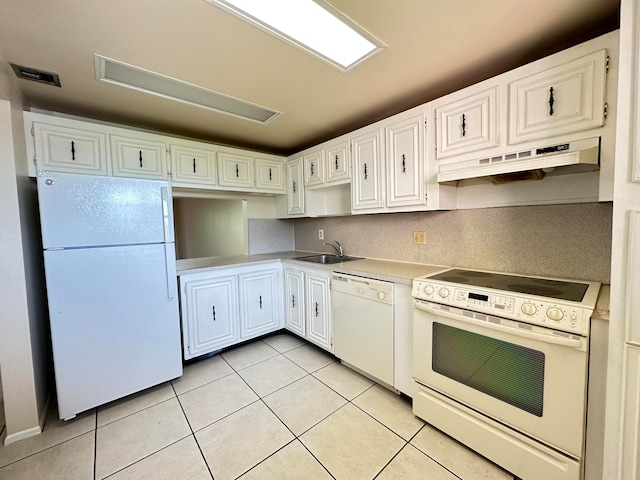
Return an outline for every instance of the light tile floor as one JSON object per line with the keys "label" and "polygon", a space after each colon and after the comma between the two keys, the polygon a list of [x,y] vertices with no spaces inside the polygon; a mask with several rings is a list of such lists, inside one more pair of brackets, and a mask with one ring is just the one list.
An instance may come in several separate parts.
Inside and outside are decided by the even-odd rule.
{"label": "light tile floor", "polygon": [[59,420],[53,407],[42,434],[7,446],[0,446],[0,480],[43,479],[83,480],[108,478],[112,480],[143,479],[230,479],[255,480],[318,479],[428,479],[438,480],[513,479],[511,475],[412,415],[410,400],[395,394],[340,364],[334,357],[292,335],[277,334],[185,366],[183,377],[82,414],[66,423]]}

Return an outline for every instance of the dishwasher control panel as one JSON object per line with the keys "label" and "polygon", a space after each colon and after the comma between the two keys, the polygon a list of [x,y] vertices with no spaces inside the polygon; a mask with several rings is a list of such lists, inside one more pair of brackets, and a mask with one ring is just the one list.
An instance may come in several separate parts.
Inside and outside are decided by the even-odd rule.
{"label": "dishwasher control panel", "polygon": [[331,291],[338,292],[358,297],[392,305],[394,298],[394,283],[351,275],[337,273],[333,273],[331,279]]}

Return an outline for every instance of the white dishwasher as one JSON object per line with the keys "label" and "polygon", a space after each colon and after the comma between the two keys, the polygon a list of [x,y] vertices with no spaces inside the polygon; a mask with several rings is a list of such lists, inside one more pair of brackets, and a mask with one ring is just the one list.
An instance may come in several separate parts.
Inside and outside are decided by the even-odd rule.
{"label": "white dishwasher", "polygon": [[394,386],[394,319],[393,315],[394,283],[333,272],[331,280],[331,294],[332,298],[334,354],[345,363],[391,386]]}

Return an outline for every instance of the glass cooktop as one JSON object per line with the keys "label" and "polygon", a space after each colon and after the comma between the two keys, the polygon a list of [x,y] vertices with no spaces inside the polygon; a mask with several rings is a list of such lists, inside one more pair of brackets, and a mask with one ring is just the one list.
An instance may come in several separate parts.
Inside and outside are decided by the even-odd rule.
{"label": "glass cooktop", "polygon": [[574,282],[533,278],[503,274],[459,269],[452,269],[429,277],[429,279],[506,291],[559,299],[568,301],[581,302],[589,286],[588,284]]}

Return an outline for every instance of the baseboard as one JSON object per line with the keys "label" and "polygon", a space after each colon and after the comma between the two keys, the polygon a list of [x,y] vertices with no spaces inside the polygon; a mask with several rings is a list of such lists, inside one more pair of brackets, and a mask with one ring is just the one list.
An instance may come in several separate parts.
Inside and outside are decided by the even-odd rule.
{"label": "baseboard", "polygon": [[8,445],[33,436],[38,435],[43,431],[47,416],[49,405],[51,398],[51,394],[49,394],[45,403],[45,405],[41,414],[38,421],[39,425],[31,428],[7,435],[4,441],[4,445]]}

